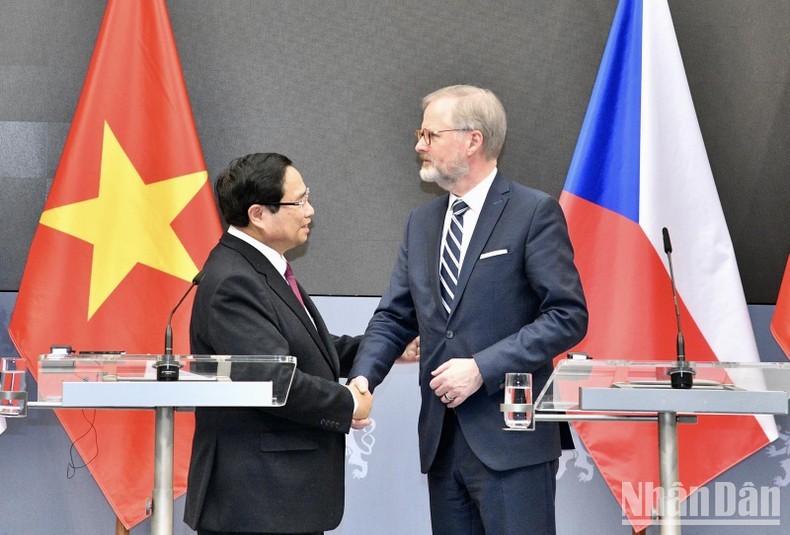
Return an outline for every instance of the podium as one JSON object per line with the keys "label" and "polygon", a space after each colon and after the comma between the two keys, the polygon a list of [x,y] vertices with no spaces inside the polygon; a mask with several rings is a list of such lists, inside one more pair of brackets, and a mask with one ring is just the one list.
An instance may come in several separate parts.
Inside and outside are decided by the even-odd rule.
{"label": "podium", "polygon": [[[695,371],[693,388],[686,390],[671,389],[667,373],[674,362],[607,360],[562,360],[535,402],[537,426],[540,421],[610,420],[654,420],[658,424],[660,485],[662,489],[673,489],[678,481],[678,458],[677,425],[679,421],[695,421],[697,415],[777,415],[788,414],[790,394],[790,363],[688,362],[690,368]],[[677,535],[681,534],[680,499],[664,491],[659,502],[662,535]]]}
{"label": "podium", "polygon": [[[173,534],[173,485],[174,413],[175,409],[188,410],[197,407],[278,407],[286,404],[296,365],[296,358],[291,356],[235,355],[222,356],[192,355],[186,356],[99,354],[49,354],[41,356],[38,365],[38,400],[25,403],[28,408],[49,409],[155,409],[154,486],[151,501],[147,509],[151,514],[151,533],[155,535]],[[157,380],[157,366],[165,361],[178,367],[178,380]]]}

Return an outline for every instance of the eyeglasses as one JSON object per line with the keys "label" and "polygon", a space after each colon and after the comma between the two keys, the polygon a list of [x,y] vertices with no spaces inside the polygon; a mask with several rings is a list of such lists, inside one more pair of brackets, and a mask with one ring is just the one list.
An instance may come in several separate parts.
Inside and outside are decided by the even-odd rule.
{"label": "eyeglasses", "polygon": [[304,212],[304,207],[309,201],[310,188],[307,188],[305,193],[299,201],[277,202],[265,203],[266,206],[299,206]]}
{"label": "eyeglasses", "polygon": [[459,131],[472,131],[468,128],[446,129],[435,131],[431,131],[426,128],[421,129],[416,129],[415,133],[418,143],[422,139],[424,139],[426,144],[430,146],[432,141],[433,136],[444,132]]}

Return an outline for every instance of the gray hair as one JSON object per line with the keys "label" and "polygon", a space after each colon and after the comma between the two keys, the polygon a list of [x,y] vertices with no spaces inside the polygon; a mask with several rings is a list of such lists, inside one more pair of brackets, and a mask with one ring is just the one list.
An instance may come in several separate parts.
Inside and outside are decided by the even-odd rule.
{"label": "gray hair", "polygon": [[435,91],[424,97],[422,101],[423,111],[433,102],[442,98],[449,98],[455,100],[450,121],[451,128],[474,130],[480,130],[483,135],[483,152],[488,159],[493,160],[497,158],[501,152],[505,141],[507,127],[504,107],[494,93],[489,90],[469,85],[453,85]]}

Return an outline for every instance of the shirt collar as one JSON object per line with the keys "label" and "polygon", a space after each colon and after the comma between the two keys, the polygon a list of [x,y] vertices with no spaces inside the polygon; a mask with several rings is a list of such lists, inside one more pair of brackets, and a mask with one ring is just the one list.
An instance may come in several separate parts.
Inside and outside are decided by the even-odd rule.
{"label": "shirt collar", "polygon": [[[498,171],[496,166],[489,175],[488,175],[479,183],[462,197],[471,210],[478,214],[482,211],[482,208],[489,190]],[[450,192],[449,201],[449,206],[452,206],[455,201],[460,198]]]}
{"label": "shirt collar", "polygon": [[275,268],[283,277],[287,266],[287,261],[283,255],[261,242],[237,228],[231,225],[228,229],[228,234],[232,235],[251,245],[266,257]]}

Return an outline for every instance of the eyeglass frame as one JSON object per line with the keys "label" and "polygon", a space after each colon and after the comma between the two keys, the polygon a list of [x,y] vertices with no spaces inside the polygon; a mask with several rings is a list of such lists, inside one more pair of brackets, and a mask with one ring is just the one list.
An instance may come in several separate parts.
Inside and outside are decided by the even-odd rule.
{"label": "eyeglass frame", "polygon": [[263,205],[268,206],[296,206],[301,207],[304,211],[304,207],[309,201],[310,188],[308,186],[305,193],[302,197],[302,200],[297,201],[277,202],[267,203],[263,203]]}
{"label": "eyeglass frame", "polygon": [[424,138],[426,145],[430,146],[432,142],[432,136],[439,134],[446,132],[459,131],[469,132],[475,130],[470,128],[463,128],[445,129],[434,131],[432,131],[426,128],[419,129],[415,129],[414,133],[415,133],[418,142]]}

